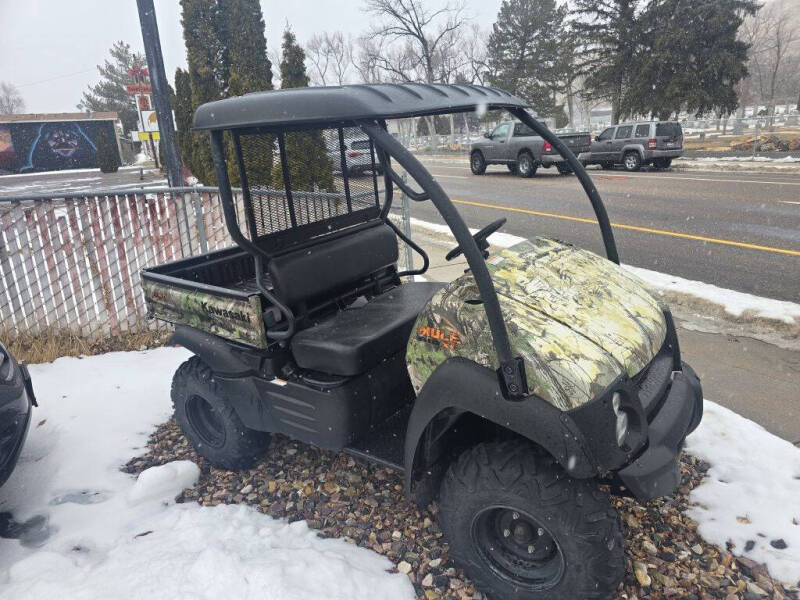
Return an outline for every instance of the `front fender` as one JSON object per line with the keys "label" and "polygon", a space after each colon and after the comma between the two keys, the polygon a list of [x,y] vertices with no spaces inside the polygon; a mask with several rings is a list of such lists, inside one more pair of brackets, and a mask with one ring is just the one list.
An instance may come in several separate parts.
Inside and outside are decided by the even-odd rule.
{"label": "front fender", "polygon": [[442,412],[471,413],[530,440],[553,456],[570,475],[577,478],[594,477],[599,470],[585,450],[587,446],[580,430],[568,415],[537,396],[530,396],[520,401],[510,401],[503,398],[496,372],[465,358],[453,357],[438,366],[425,383],[417,398],[408,423],[405,444],[406,493],[410,497],[412,493],[412,484],[417,474],[431,466],[420,451],[426,429]]}

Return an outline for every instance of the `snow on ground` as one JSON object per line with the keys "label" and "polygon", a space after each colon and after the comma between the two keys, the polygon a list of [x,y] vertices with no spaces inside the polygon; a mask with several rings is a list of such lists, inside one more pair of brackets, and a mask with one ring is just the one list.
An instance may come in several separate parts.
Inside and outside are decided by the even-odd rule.
{"label": "snow on ground", "polygon": [[757,296],[746,293],[719,287],[711,284],[679,277],[629,265],[623,265],[624,268],[638,276],[657,289],[663,291],[673,291],[697,297],[722,306],[726,312],[736,317],[740,316],[746,312],[759,317],[781,321],[788,324],[800,322],[800,304]]}
{"label": "snow on ground", "polygon": [[750,171],[757,172],[777,172],[791,173],[800,172],[800,156],[796,157],[788,156],[780,158],[775,158],[763,156],[749,157],[739,157],[721,156],[719,157],[683,157],[673,160],[672,167],[682,169],[746,172]]}
{"label": "snow on ground", "polygon": [[686,451],[710,463],[711,467],[702,483],[691,492],[690,501],[697,504],[686,511],[699,525],[698,531],[703,538],[723,548],[729,541],[733,543],[732,553],[766,564],[772,576],[794,586],[800,581],[800,449],[768,432],[759,425],[722,406],[705,400],[703,422],[687,440]]}
{"label": "snow on ground", "polygon": [[302,522],[288,524],[243,506],[201,507],[194,503],[174,504],[175,495],[198,479],[200,469],[191,461],[178,461],[144,471],[137,480],[119,470],[119,466],[142,451],[151,430],[170,416],[169,387],[174,369],[190,355],[183,349],[164,348],[141,352],[116,353],[84,358],[62,358],[50,364],[29,367],[40,404],[18,467],[0,493],[0,511],[12,511],[15,521],[28,522],[20,539],[0,539],[0,599],[38,599],[63,598],[89,600],[109,598],[164,599],[238,597],[277,600],[384,598],[392,600],[414,599],[413,587],[405,575],[386,573],[392,563],[379,555],[339,540],[322,540]]}
{"label": "snow on ground", "polygon": [[[676,276],[634,266],[623,264],[623,268],[638,276],[650,285],[660,291],[672,291],[696,297],[721,306],[734,317],[738,317],[746,312],[755,316],[783,322],[789,324],[800,323],[800,304],[762,297]],[[506,248],[525,240],[524,238],[499,231],[487,238],[491,244],[502,248]],[[442,234],[452,235],[446,225],[424,221],[411,217],[411,226]],[[477,229],[469,229],[474,234]]]}

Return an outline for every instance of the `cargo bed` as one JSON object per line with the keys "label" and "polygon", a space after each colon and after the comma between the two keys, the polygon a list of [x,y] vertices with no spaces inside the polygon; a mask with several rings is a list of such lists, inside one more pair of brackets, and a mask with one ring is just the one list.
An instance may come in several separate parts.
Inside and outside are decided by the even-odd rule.
{"label": "cargo bed", "polygon": [[[265,308],[264,300],[255,283],[254,261],[252,255],[237,247],[212,252],[202,255],[184,259],[142,270],[141,277],[149,316],[164,320],[174,324],[188,325],[227,339],[257,348],[266,348],[267,344],[263,313]],[[270,289],[269,277],[265,273],[264,280]]]}

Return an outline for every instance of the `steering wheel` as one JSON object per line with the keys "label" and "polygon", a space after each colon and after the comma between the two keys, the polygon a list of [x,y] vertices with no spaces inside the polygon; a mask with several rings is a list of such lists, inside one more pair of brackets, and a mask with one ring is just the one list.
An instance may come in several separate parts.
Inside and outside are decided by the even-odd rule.
{"label": "steering wheel", "polygon": [[[488,252],[489,244],[487,240],[489,236],[497,231],[506,223],[507,219],[503,217],[492,222],[473,235],[473,238],[485,258],[488,258],[489,254]],[[445,258],[449,262],[463,253],[461,246],[457,246],[447,253]]]}

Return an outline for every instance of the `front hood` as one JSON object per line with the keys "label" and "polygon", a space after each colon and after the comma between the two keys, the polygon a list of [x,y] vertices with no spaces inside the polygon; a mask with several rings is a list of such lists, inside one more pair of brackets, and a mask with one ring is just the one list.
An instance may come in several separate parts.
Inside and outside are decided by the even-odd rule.
{"label": "front hood", "polygon": [[[634,375],[647,365],[663,344],[666,333],[664,315],[656,295],[643,281],[596,254],[547,238],[537,238],[513,246],[488,259],[487,263],[497,291],[514,354],[524,358],[529,387],[534,393],[562,410],[575,408],[595,397],[622,374]],[[409,343],[407,362],[413,383],[418,390],[440,363],[452,356],[463,356],[495,370],[498,365],[488,325],[475,282],[470,274],[465,274],[437,293],[417,320],[415,333]]]}

